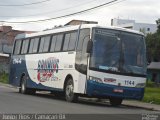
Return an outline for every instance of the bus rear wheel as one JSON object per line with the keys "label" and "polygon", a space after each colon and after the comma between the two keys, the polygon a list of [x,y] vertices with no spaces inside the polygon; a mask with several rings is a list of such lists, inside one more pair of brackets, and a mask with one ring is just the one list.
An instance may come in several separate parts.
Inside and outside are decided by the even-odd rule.
{"label": "bus rear wheel", "polygon": [[25,76],[22,76],[21,83],[19,90],[20,93],[25,94],[34,94],[36,91],[32,89],[28,88],[27,87],[27,81]]}
{"label": "bus rear wheel", "polygon": [[110,98],[109,101],[110,99],[110,104],[113,106],[118,106],[122,104],[123,99],[119,98]]}
{"label": "bus rear wheel", "polygon": [[65,89],[65,97],[66,101],[71,102],[77,102],[78,101],[78,97],[77,94],[74,93],[74,89],[73,80],[71,78],[66,82]]}

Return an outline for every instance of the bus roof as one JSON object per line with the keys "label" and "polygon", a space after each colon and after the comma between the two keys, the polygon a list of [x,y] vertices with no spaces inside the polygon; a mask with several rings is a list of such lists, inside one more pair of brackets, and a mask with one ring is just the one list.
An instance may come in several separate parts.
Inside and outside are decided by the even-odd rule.
{"label": "bus roof", "polygon": [[[53,29],[45,31],[37,32],[38,33],[26,34],[24,37],[24,38],[33,37],[45,35],[50,34],[62,32],[75,30],[79,29],[80,25],[68,25],[70,26],[66,26]],[[128,32],[134,33],[137,34],[144,35],[144,34],[138,31],[128,29],[120,27],[112,26],[102,26],[95,24],[83,24],[82,23],[81,28],[91,28],[95,27],[102,28],[106,28],[110,29],[123,31]]]}

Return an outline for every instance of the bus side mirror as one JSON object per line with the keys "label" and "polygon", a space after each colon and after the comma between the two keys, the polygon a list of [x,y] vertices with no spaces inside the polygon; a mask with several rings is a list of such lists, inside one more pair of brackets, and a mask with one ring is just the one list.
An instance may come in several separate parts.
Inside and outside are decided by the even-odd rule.
{"label": "bus side mirror", "polygon": [[90,53],[91,53],[93,45],[93,42],[90,40],[89,39],[87,46],[87,51],[85,52]]}

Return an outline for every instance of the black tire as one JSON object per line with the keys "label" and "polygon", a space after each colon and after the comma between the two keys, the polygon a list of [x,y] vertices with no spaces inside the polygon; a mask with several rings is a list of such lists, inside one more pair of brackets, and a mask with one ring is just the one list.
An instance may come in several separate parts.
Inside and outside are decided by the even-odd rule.
{"label": "black tire", "polygon": [[118,106],[122,104],[123,99],[119,98],[110,98],[110,104],[113,106]]}
{"label": "black tire", "polygon": [[66,101],[71,102],[77,102],[78,100],[78,95],[74,93],[73,89],[74,91],[74,87],[73,80],[71,78],[67,80],[69,81],[66,82],[65,89],[65,97]]}
{"label": "black tire", "polygon": [[27,88],[27,81],[25,76],[22,76],[21,83],[19,90],[20,93],[25,94],[34,94],[36,91],[33,89]]}

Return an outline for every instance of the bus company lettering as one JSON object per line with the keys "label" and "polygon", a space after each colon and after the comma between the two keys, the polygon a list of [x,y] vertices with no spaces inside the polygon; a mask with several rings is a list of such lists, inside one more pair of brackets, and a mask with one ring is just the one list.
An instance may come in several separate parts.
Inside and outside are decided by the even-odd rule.
{"label": "bus company lettering", "polygon": [[38,71],[37,78],[39,82],[53,81],[57,81],[59,80],[58,77],[56,77],[54,73],[58,73],[58,70],[59,66],[58,68],[59,61],[60,60],[53,57],[50,57],[50,58],[43,60],[43,59],[38,61],[38,69],[37,69]]}

